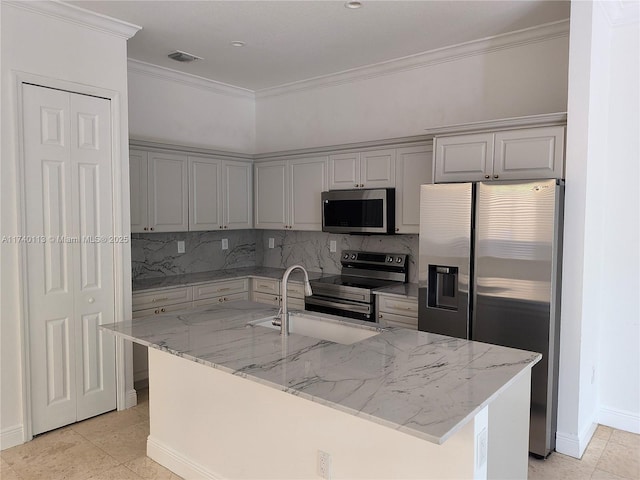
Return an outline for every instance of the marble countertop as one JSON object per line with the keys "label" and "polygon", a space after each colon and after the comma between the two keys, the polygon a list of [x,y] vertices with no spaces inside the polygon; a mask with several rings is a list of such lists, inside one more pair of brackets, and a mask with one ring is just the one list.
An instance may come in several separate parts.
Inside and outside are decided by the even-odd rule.
{"label": "marble countertop", "polygon": [[[282,338],[277,330],[248,324],[253,321],[271,318],[277,309],[261,304],[243,301],[148,317],[101,327],[125,338],[230,373],[392,428],[434,443],[440,444],[461,428],[517,378],[541,358],[541,354],[400,328],[378,328],[379,334],[351,345],[344,345],[295,334]],[[313,313],[331,322],[344,321],[348,319]],[[370,323],[353,321],[360,328],[372,328]]]}
{"label": "marble countertop", "polygon": [[[218,270],[195,273],[183,274],[149,278],[138,280],[133,282],[132,289],[135,292],[152,289],[174,287],[198,284],[221,280],[228,280],[240,277],[258,277],[275,279],[280,280],[286,269],[282,268],[260,267],[243,267],[241,268]],[[301,271],[293,271],[290,277],[290,281],[303,281],[304,277]],[[308,271],[309,279],[314,279],[322,277],[324,273]]]}
{"label": "marble countertop", "polygon": [[403,284],[394,285],[389,287],[385,287],[374,290],[373,293],[376,294],[391,296],[395,296],[405,298],[413,299],[418,300],[418,284],[414,283],[401,283]]}

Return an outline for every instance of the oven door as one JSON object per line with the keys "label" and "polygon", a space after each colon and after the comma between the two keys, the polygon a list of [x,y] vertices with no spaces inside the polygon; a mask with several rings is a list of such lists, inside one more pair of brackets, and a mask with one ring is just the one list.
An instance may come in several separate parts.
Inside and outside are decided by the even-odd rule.
{"label": "oven door", "polygon": [[336,298],[322,297],[313,295],[305,297],[305,310],[331,314],[351,318],[372,322],[376,321],[375,311],[373,303],[367,303],[355,302],[343,299]]}

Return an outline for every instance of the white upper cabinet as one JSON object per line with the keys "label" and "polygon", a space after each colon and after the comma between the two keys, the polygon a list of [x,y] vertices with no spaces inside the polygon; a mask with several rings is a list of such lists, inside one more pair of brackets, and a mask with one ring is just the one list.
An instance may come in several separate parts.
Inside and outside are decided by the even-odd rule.
{"label": "white upper cabinet", "polygon": [[162,232],[188,231],[188,168],[187,157],[182,155],[150,152],[148,156],[149,231]]}
{"label": "white upper cabinet", "polygon": [[208,231],[222,229],[244,229],[253,228],[252,213],[252,165],[247,162],[226,161],[212,157],[189,157],[189,231]]}
{"label": "white upper cabinet", "polygon": [[219,229],[223,227],[222,214],[222,161],[213,158],[189,157],[189,231],[203,231]]}
{"label": "white upper cabinet", "polygon": [[253,207],[252,198],[253,188],[252,175],[253,167],[252,163],[236,161],[224,161],[222,170],[223,176],[223,228],[234,229],[232,230],[253,228]]}
{"label": "white upper cabinet", "polygon": [[143,151],[135,150],[131,150],[129,156],[130,174],[129,178],[130,184],[130,198],[131,232],[134,233],[148,231],[149,222],[148,217],[148,153]]}
{"label": "white upper cabinet", "polygon": [[417,146],[397,149],[396,168],[396,233],[419,233],[420,217],[420,185],[433,183],[432,152],[432,146]]}
{"label": "white upper cabinet", "polygon": [[187,157],[183,155],[169,154],[130,150],[130,177],[131,229],[132,233],[143,232],[165,232],[186,231],[188,227],[188,198]]}
{"label": "white upper cabinet", "polygon": [[395,165],[396,153],[395,149],[387,149],[370,151],[329,155],[329,189],[382,188],[395,188]]}
{"label": "white upper cabinet", "polygon": [[436,137],[434,141],[435,183],[478,181],[553,178],[563,178],[564,148],[564,126],[542,127],[476,134]]}
{"label": "white upper cabinet", "polygon": [[322,226],[321,209],[321,192],[327,190],[328,180],[328,156],[308,158],[262,162],[255,164],[255,228],[264,229],[279,229],[321,231]]}

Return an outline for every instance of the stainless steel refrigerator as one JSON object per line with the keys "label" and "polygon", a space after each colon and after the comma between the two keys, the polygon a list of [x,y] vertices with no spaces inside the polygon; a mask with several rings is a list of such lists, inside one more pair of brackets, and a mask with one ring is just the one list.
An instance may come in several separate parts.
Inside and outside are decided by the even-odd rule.
{"label": "stainless steel refrigerator", "polygon": [[557,396],[563,211],[564,187],[558,180],[421,185],[420,235],[419,240],[419,330],[538,352],[544,356],[532,371],[530,438],[530,452],[545,458],[555,447]]}

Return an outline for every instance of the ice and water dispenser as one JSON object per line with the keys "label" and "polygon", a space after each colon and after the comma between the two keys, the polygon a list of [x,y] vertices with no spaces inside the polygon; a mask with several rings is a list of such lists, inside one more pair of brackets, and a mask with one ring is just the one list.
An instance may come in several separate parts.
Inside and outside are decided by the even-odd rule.
{"label": "ice and water dispenser", "polygon": [[428,270],[429,279],[428,280],[428,297],[427,301],[429,307],[457,311],[459,303],[457,298],[458,282],[458,267],[435,265],[429,265]]}

